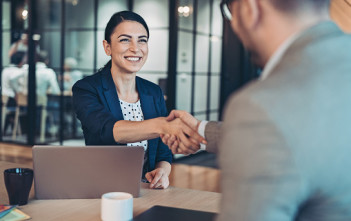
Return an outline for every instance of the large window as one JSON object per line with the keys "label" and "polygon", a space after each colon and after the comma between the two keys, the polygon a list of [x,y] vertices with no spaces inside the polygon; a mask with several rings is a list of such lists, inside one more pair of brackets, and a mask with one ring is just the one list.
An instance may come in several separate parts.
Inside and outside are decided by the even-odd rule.
{"label": "large window", "polygon": [[160,0],[135,0],[133,10],[144,18],[148,25],[150,30],[149,47],[149,52],[148,59],[144,66],[138,74],[141,77],[160,85],[165,93],[164,80],[167,79],[168,46],[169,24],[169,5],[168,1]]}
{"label": "large window", "polygon": [[178,36],[177,67],[176,100],[176,108],[186,110],[201,120],[218,120],[219,102],[220,67],[221,59],[222,35],[222,21],[219,6],[220,0],[180,0],[178,9],[179,23]]}
{"label": "large window", "polygon": [[[84,144],[81,126],[74,113],[71,100],[71,87],[77,80],[93,74],[107,63],[109,57],[105,55],[102,45],[105,27],[112,14],[118,11],[130,9],[140,14],[146,21],[150,28],[149,51],[148,61],[137,75],[160,85],[167,98],[167,85],[173,83],[177,86],[169,93],[177,99],[172,101],[174,107],[188,111],[199,119],[218,120],[221,48],[222,42],[222,20],[219,9],[219,0],[66,0],[38,0],[34,1],[16,0],[2,0],[2,36],[1,40],[2,52],[2,73],[7,68],[12,68],[18,70],[18,77],[10,81],[2,76],[2,132],[1,136],[4,141],[32,144],[46,143],[67,145]],[[22,37],[28,33],[33,34],[35,49],[29,50],[27,45],[18,49],[23,51],[25,59],[19,64],[12,64],[9,54],[11,46],[18,42],[22,42]],[[36,80],[35,97],[36,102],[28,103],[29,97],[30,76],[35,76]],[[174,56],[177,61],[174,69],[176,82],[169,82],[170,68],[168,63],[170,56]],[[176,2],[178,12],[174,17],[170,17],[170,5]],[[170,23],[176,20],[180,22],[176,33],[171,33]],[[13,94],[8,95],[13,101],[6,100],[5,88],[12,88]],[[177,35],[177,42],[169,42],[171,34]],[[172,44],[178,44],[176,50],[170,50]],[[29,73],[30,67],[35,67],[33,72]],[[34,2],[33,9],[27,4]],[[28,123],[33,116],[35,121]],[[28,135],[33,136],[32,143]],[[34,23],[29,24],[30,17]]]}

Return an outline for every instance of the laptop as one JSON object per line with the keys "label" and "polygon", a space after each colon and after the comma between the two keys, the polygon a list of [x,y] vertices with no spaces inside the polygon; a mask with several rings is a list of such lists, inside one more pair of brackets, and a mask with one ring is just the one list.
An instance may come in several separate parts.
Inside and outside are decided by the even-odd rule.
{"label": "laptop", "polygon": [[112,146],[34,146],[32,151],[33,155],[34,180],[35,190],[36,199],[82,199],[101,198],[101,195],[108,192],[126,192],[130,193],[135,197],[139,197],[143,163],[144,157],[144,147]]}
{"label": "laptop", "polygon": [[178,220],[185,221],[214,221],[217,214],[215,213],[201,211],[185,209],[169,207],[161,206],[156,205],[158,206],[154,206],[141,214],[134,218],[133,217],[133,221],[166,221],[164,220],[171,221],[180,221]]}

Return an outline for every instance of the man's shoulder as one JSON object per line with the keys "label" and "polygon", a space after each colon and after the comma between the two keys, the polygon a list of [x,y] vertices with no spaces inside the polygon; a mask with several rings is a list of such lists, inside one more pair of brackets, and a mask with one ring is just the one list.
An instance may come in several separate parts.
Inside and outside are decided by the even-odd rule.
{"label": "man's shoulder", "polygon": [[7,74],[5,75],[10,74],[14,71],[17,71],[12,67],[8,67],[4,68],[1,72],[3,76],[4,75]]}
{"label": "man's shoulder", "polygon": [[44,68],[40,68],[36,69],[36,75],[39,81],[49,81],[47,80],[52,79],[55,78],[56,80],[56,74],[54,70],[50,68],[46,67]]}

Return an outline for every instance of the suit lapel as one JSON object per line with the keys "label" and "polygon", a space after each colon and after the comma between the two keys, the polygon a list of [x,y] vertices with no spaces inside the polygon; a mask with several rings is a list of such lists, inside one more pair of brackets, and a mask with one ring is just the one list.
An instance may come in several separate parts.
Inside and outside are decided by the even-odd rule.
{"label": "suit lapel", "polygon": [[[142,111],[144,116],[144,120],[152,119],[157,117],[157,114],[153,97],[147,90],[147,88],[143,83],[139,77],[136,77],[136,84],[140,99]],[[156,155],[158,140],[159,139],[151,139],[153,140],[148,140],[148,149],[149,147],[148,153],[150,162],[153,162]],[[155,166],[149,164],[149,169]]]}
{"label": "suit lapel", "polygon": [[109,109],[113,115],[115,117],[119,120],[123,119],[123,116],[121,108],[119,102],[119,100],[114,82],[112,78],[111,73],[109,69],[105,69],[107,70],[102,73],[102,84],[104,91],[103,91],[106,101],[107,105]]}
{"label": "suit lapel", "polygon": [[137,89],[139,93],[140,100],[143,113],[144,117],[145,120],[155,118],[157,117],[157,112],[156,112],[154,100],[152,95],[150,95],[146,88],[143,84],[139,77],[136,77],[136,83]]}

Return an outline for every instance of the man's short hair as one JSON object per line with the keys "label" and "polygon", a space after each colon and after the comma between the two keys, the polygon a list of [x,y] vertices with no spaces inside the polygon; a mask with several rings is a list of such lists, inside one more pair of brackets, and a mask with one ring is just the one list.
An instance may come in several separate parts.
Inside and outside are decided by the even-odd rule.
{"label": "man's short hair", "polygon": [[25,52],[20,51],[16,52],[12,55],[10,59],[10,63],[15,65],[19,65],[22,61],[26,53],[26,52]]}
{"label": "man's short hair", "polygon": [[46,63],[48,58],[48,53],[45,51],[40,51],[36,56],[37,62],[41,62]]}

